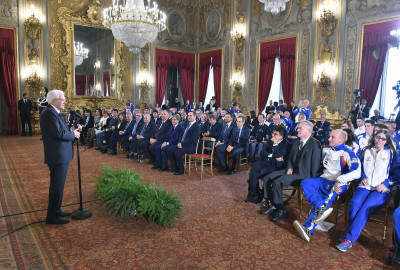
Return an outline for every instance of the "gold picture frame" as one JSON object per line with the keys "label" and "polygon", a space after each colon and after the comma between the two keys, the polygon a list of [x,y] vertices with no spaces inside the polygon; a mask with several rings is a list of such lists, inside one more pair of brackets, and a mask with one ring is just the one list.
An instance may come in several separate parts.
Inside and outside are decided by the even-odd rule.
{"label": "gold picture frame", "polygon": [[175,10],[168,15],[167,22],[167,29],[168,33],[173,40],[176,41],[182,40],[186,34],[187,31],[186,20],[185,16],[181,11]]}
{"label": "gold picture frame", "polygon": [[[207,17],[206,24],[206,35],[209,40],[216,40],[218,37],[221,31],[222,19],[221,15],[218,11],[218,10],[215,9],[211,11]],[[210,33],[210,28],[208,27],[213,27],[215,24],[214,18],[216,18],[215,15],[215,13],[218,19],[217,28],[216,31],[212,31],[215,33]],[[214,21],[209,21],[212,20]],[[214,24],[211,24],[212,23]]]}
{"label": "gold picture frame", "polygon": [[[285,23],[289,16],[291,12],[292,6],[292,0],[291,0],[287,2],[287,6],[285,10],[283,12],[284,14],[279,13],[276,15],[272,15],[272,13],[270,12],[266,12],[266,16],[269,23],[274,26],[279,26]],[[276,16],[280,17],[278,18],[280,19],[273,18]]]}

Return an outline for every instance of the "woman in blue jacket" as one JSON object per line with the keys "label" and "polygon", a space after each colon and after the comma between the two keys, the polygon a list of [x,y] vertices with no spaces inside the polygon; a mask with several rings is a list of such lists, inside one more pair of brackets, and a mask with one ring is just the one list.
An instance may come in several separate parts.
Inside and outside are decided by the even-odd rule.
{"label": "woman in blue jacket", "polygon": [[356,242],[360,235],[370,216],[388,203],[392,195],[391,191],[393,186],[400,180],[393,176],[393,168],[398,166],[395,150],[395,146],[388,130],[379,130],[370,141],[368,145],[363,151],[360,156],[360,160],[362,165],[362,169],[360,181],[351,201],[349,207],[349,216],[347,234],[339,240],[343,241],[336,246],[340,251],[344,252]]}

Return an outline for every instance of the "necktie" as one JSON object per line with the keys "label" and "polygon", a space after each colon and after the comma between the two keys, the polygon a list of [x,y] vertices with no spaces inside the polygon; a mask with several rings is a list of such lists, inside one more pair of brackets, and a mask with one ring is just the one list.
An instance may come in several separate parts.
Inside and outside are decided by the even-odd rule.
{"label": "necktie", "polygon": [[299,151],[301,151],[304,145],[304,143],[305,142],[301,141],[299,147]]}
{"label": "necktie", "polygon": [[161,122],[160,126],[158,130],[160,130],[164,122]]}
{"label": "necktie", "polygon": [[185,139],[187,133],[191,126],[190,124],[186,129],[184,133],[181,141],[183,142]]}
{"label": "necktie", "polygon": [[132,131],[132,132],[133,137],[136,133],[136,130],[139,122],[136,122]]}
{"label": "necktie", "polygon": [[142,130],[140,135],[143,136],[147,127],[147,123],[146,126],[145,124]]}
{"label": "necktie", "polygon": [[241,127],[238,131],[237,140],[238,144],[239,143],[241,131]]}

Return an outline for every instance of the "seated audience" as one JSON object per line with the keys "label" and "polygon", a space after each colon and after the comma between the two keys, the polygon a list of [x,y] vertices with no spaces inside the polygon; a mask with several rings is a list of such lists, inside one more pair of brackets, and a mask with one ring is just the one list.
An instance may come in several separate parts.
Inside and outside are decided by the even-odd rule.
{"label": "seated audience", "polygon": [[[217,156],[219,151],[220,152],[223,157],[225,153],[225,151],[232,135],[232,130],[235,125],[232,121],[233,115],[228,113],[224,116],[225,122],[222,126],[221,133],[219,138],[215,145]],[[224,172],[229,170],[229,169],[226,164],[224,156],[221,162],[221,157],[220,160],[220,165],[217,167],[220,172]],[[221,147],[220,151],[218,149]]]}
{"label": "seated audience", "polygon": [[[150,138],[154,138],[156,130],[156,124],[153,122],[151,122],[151,118],[150,114],[144,114],[143,117],[143,124],[141,129],[139,133],[136,137],[137,137],[137,145],[136,143],[137,148],[135,149],[136,148],[132,149],[135,150],[133,152],[138,154],[137,156],[140,154],[144,154],[145,150],[149,145]],[[135,158],[135,153],[134,155],[134,160]]]}
{"label": "seated audience", "polygon": [[[117,119],[118,113],[118,109],[112,109],[112,117],[108,125],[100,132],[96,133],[97,144],[98,148],[97,146],[96,150],[101,150],[104,142],[105,145],[107,142],[106,140],[108,136],[107,137],[104,135],[109,134],[113,133],[112,132],[115,128],[118,123],[118,117]],[[103,137],[105,137],[104,140],[103,142]]]}
{"label": "seated audience", "polygon": [[[125,115],[122,112],[118,114],[118,121],[116,125],[108,132],[106,132],[103,136],[103,144],[104,144],[100,150],[103,154],[107,153],[108,151],[111,147],[111,142],[110,140],[113,135],[116,136],[113,134],[119,134],[119,132],[124,131],[126,127],[127,124]],[[115,151],[114,155],[116,155],[116,148]],[[107,135],[107,139],[106,137]]]}
{"label": "seated audience", "polygon": [[291,146],[289,142],[285,138],[286,134],[286,130],[283,126],[279,125],[274,127],[272,134],[272,139],[267,141],[260,155],[262,161],[255,162],[252,166],[250,171],[248,183],[249,185],[247,198],[244,202],[251,202],[256,204],[262,201],[263,195],[262,191],[258,184],[260,179],[264,176],[274,171],[281,170],[285,168],[290,154]]}
{"label": "seated audience", "polygon": [[366,120],[365,123],[365,133],[363,133],[357,136],[357,143],[359,146],[361,152],[367,145],[368,145],[369,141],[373,135],[374,131],[374,127],[375,125],[373,121],[371,120]]}
{"label": "seated audience", "polygon": [[323,147],[323,158],[322,162],[323,168],[323,173],[320,177],[314,178],[306,178],[301,183],[302,188],[306,198],[312,208],[311,212],[303,226],[297,219],[293,224],[295,228],[303,239],[309,242],[311,235],[315,233],[315,227],[329,216],[333,209],[331,206],[337,197],[347,191],[349,183],[354,180],[359,178],[361,174],[361,167],[358,159],[354,153],[344,144],[347,139],[347,134],[342,130],[335,130],[331,132],[329,140],[329,147]]}
{"label": "seated audience", "polygon": [[162,144],[158,144],[155,146],[154,155],[155,162],[153,168],[154,169],[158,169],[161,171],[169,171],[168,164],[167,150],[177,145],[178,141],[182,134],[183,130],[182,126],[178,124],[180,121],[180,117],[178,114],[172,116],[171,120],[171,124],[168,132]]}
{"label": "seated audience", "polygon": [[327,115],[325,114],[321,114],[321,120],[316,123],[313,130],[314,130],[314,138],[315,138],[320,141],[321,144],[328,144],[330,130],[331,128],[331,124],[325,119],[327,119]]}
{"label": "seated audience", "polygon": [[[248,152],[248,146],[250,135],[250,129],[243,125],[245,120],[243,116],[238,116],[236,121],[236,125],[237,126],[233,127],[232,134],[227,144],[218,146],[216,151],[220,161],[223,171],[227,171],[227,174],[232,174],[236,173],[236,169],[237,161],[239,154]],[[225,151],[232,154],[232,168],[229,168],[225,160]]]}
{"label": "seated audience", "polygon": [[359,152],[360,152],[359,146],[357,143],[357,137],[354,133],[354,132],[349,129],[344,129],[343,132],[344,130],[347,134],[347,139],[345,143],[346,146],[355,153],[357,157],[359,156]]}
{"label": "seated audience", "polygon": [[[126,123],[124,128],[119,128],[114,132],[113,133],[109,141],[110,149],[111,147],[111,153],[108,155],[117,155],[117,142],[124,140],[124,138],[128,138],[131,135],[134,124],[132,112],[128,111],[126,113]],[[125,147],[124,150],[128,150]]]}
{"label": "seated audience", "polygon": [[380,111],[378,110],[374,110],[374,117],[373,115],[370,119],[376,123],[378,123],[379,120],[384,120],[384,117],[380,115]]}
{"label": "seated audience", "polygon": [[305,120],[305,116],[303,114],[299,114],[298,116],[299,122],[295,123],[290,129],[287,137],[289,142],[292,144],[298,139],[298,134],[297,130],[298,126],[301,122]]}
{"label": "seated audience", "polygon": [[322,151],[320,142],[311,136],[313,127],[312,123],[308,121],[302,121],[298,126],[298,135],[299,139],[293,145],[291,153],[286,168],[271,173],[264,177],[264,196],[265,200],[264,205],[268,207],[260,212],[261,215],[272,215],[272,221],[279,221],[286,217],[287,211],[283,203],[283,188],[290,186],[295,182],[308,178],[318,176],[321,162]]}
{"label": "seated audience", "polygon": [[167,150],[167,154],[168,158],[171,162],[172,170],[175,175],[181,175],[184,173],[184,169],[183,158],[185,154],[192,154],[196,152],[196,147],[201,131],[200,127],[196,122],[194,113],[190,110],[187,116],[188,118],[188,123],[183,133],[176,146],[172,146],[171,148]]}
{"label": "seated audience", "polygon": [[[112,118],[109,118],[107,110],[101,113],[104,115],[100,118],[98,123],[96,125],[96,121],[93,122],[95,122],[94,127],[93,129],[89,130],[87,139],[88,147],[89,149],[93,147],[93,143],[97,133],[101,132],[109,123],[111,119]],[[96,112],[97,114],[98,110],[100,112],[102,111],[98,109]]]}
{"label": "seated audience", "polygon": [[88,134],[89,129],[93,129],[94,125],[94,118],[91,110],[86,110],[85,114],[86,118],[85,117],[85,122],[82,126],[81,137],[80,135],[80,140],[82,144],[86,144],[86,141]]}
{"label": "seated audience", "polygon": [[364,118],[360,117],[359,116],[356,120],[356,123],[357,127],[354,131],[355,135],[357,136],[363,133],[365,133]]}
{"label": "seated audience", "polygon": [[123,147],[124,151],[126,151],[127,152],[126,157],[129,158],[133,159],[134,155],[134,153],[130,151],[132,143],[133,142],[137,143],[137,135],[143,124],[142,114],[139,112],[135,114],[135,119],[132,120],[132,126],[133,124],[132,130],[129,136],[127,137],[122,138],[121,140]]}
{"label": "seated audience", "polygon": [[304,99],[306,100],[300,101],[297,109],[293,110],[294,115],[296,115],[296,116],[300,113],[304,114],[306,118],[306,120],[310,120],[309,119],[312,113],[311,109],[309,107],[309,100]]}
{"label": "seated audience", "polygon": [[357,241],[370,216],[388,203],[392,195],[391,191],[394,185],[398,184],[400,179],[395,179],[391,172],[393,162],[397,161],[395,150],[395,146],[388,130],[379,130],[360,156],[361,163],[362,167],[361,176],[358,187],[355,191],[349,205],[349,215],[347,231],[343,237],[341,243],[336,246],[340,251],[345,252]]}
{"label": "seated audience", "polygon": [[263,141],[267,139],[266,138],[268,131],[269,127],[265,124],[265,118],[263,114],[259,114],[258,117],[258,121],[251,132],[250,141],[251,154],[249,156],[249,160],[250,162],[254,160],[255,162],[260,156],[260,152],[262,151],[263,147]]}
{"label": "seated audience", "polygon": [[156,125],[155,129],[154,136],[151,137],[149,141],[145,141],[141,143],[141,146],[144,151],[144,153],[145,157],[149,158],[149,160],[148,164],[153,164],[155,161],[155,153],[157,146],[162,144],[164,142],[167,135],[169,131],[170,125],[171,127],[171,122],[169,119],[169,113],[167,110],[163,110],[161,114],[161,116],[160,120]]}

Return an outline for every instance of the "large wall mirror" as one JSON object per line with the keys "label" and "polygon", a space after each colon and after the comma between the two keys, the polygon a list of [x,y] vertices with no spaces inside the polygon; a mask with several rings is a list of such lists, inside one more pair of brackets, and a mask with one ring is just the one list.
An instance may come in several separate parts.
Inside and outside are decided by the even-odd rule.
{"label": "large wall mirror", "polygon": [[[115,50],[115,42],[111,30],[87,26],[75,24],[74,27],[74,68],[75,72],[74,76],[75,96],[116,97],[116,85]],[[88,50],[85,55],[84,49]]]}

